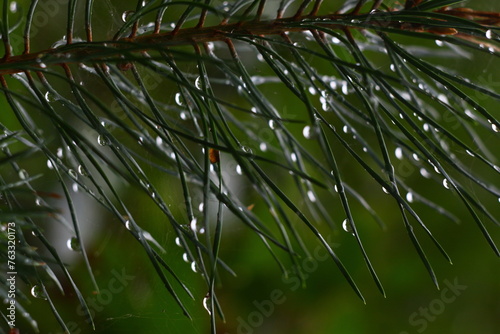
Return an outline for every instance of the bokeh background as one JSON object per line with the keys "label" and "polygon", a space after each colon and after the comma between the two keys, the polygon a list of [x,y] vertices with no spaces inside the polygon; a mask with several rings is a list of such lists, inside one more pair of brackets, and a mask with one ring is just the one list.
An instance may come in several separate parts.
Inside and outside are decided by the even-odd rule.
{"label": "bokeh background", "polygon": [[[450,210],[461,221],[457,223],[419,203],[415,203],[416,209],[453,260],[453,265],[449,264],[423,233],[418,232],[423,247],[437,274],[441,290],[436,289],[408,237],[395,201],[381,190],[347,155],[340,152],[337,159],[347,182],[367,199],[385,225],[382,229],[363,208],[353,205],[358,226],[366,249],[386,290],[386,299],[381,295],[372,281],[355,240],[340,227],[344,217],[338,200],[329,193],[318,192],[318,200],[324,204],[337,227],[331,231],[323,220],[316,221],[354,278],[367,300],[366,305],[358,298],[315,239],[297,220],[293,220],[309,246],[315,258],[299,261],[307,275],[306,286],[298,286],[295,276],[285,279],[277,265],[258,237],[230,214],[226,215],[220,256],[237,274],[237,278],[223,272],[217,291],[226,319],[218,323],[219,333],[337,333],[350,334],[373,333],[415,333],[494,334],[500,331],[498,316],[500,309],[499,261],[457,196],[435,183],[423,181],[418,169],[400,161],[395,170],[407,174],[406,182],[418,193]],[[183,251],[174,242],[175,235],[166,220],[145,193],[124,184],[122,190],[125,201],[131,206],[136,221],[149,232],[165,250],[164,258],[194,292],[196,300],[183,299],[193,315],[192,320],[186,318],[162,285],[143,249],[115,217],[104,211],[83,193],[74,193],[86,248],[102,295],[95,294],[80,254],[67,249],[66,243],[73,233],[54,221],[44,220],[41,224],[62,256],[93,311],[96,325],[95,333],[209,333],[209,316],[201,302],[207,290],[203,281],[182,258]],[[428,56],[429,61],[450,68],[475,82],[483,84],[498,93],[500,85],[500,73],[497,56],[471,51],[469,57],[451,57],[446,48],[427,41],[426,45],[436,49],[436,57]],[[66,5],[64,0],[41,1],[49,10],[46,23],[41,17],[32,50],[44,49],[62,38]],[[96,38],[109,39],[121,24],[122,13],[135,7],[135,1],[96,1]],[[49,285],[52,299],[72,333],[93,333],[83,316],[71,287],[67,284],[65,296]],[[59,333],[60,329],[45,300],[31,297],[27,309],[37,321],[41,333]],[[232,187],[246,205],[261,203],[243,177],[235,172],[235,161],[223,154],[220,160],[228,172]],[[281,113],[300,119],[304,108],[295,102],[285,88],[270,83],[264,87]],[[181,215],[179,185],[172,177],[151,169],[148,173],[161,184],[162,196],[173,205],[175,214]],[[465,3],[478,10],[500,11],[500,5],[492,1],[480,0]],[[15,129],[16,123],[2,97],[0,121]],[[498,201],[479,192],[476,196],[498,217]],[[298,203],[304,202],[294,187],[283,178],[282,189]],[[28,170],[30,174],[48,171],[47,163],[42,159],[33,161]],[[270,74],[269,69],[259,62],[247,60],[251,70],[260,75]],[[47,177],[38,184],[51,192],[59,192],[53,178]],[[500,109],[493,101],[481,100],[485,107],[495,116],[500,117]],[[33,329],[19,316],[18,321],[22,334],[33,333]],[[487,224],[494,241],[500,243],[500,232],[497,226]],[[264,217],[269,216],[269,209],[256,204],[253,212]],[[482,141],[498,140],[498,133],[483,133]],[[498,175],[485,174],[489,182],[499,185]],[[17,2],[19,12],[28,8],[28,0]],[[483,168],[470,159],[470,167],[481,174]],[[175,93],[167,90],[169,103],[174,103]],[[303,141],[313,154],[317,147],[312,143]],[[291,128],[300,138],[303,125]],[[383,64],[390,64],[382,55],[373,55]],[[175,13],[167,13],[167,18],[175,20]],[[269,149],[267,157],[279,156]],[[267,137],[267,146],[273,147],[272,139]],[[65,206],[54,198],[51,204]],[[492,147],[493,153],[498,157],[498,148]],[[234,92],[234,101],[238,102],[239,96]],[[159,82],[157,90],[162,90],[163,83]],[[275,172],[276,180],[281,178],[279,172]],[[398,37],[402,43],[412,43]]]}

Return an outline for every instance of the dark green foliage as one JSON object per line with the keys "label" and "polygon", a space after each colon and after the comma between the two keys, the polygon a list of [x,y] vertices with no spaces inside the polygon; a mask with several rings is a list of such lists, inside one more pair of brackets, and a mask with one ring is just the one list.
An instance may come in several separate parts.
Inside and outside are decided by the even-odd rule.
{"label": "dark green foliage", "polygon": [[[0,146],[1,189],[2,257],[7,257],[8,223],[15,227],[18,282],[47,300],[62,329],[71,333],[52,298],[47,284],[63,289],[60,279],[70,286],[92,328],[92,312],[54,242],[52,226],[72,231],[68,246],[79,253],[86,265],[90,282],[98,294],[99,287],[86,246],[83,194],[101,207],[113,224],[121,224],[141,246],[162,283],[186,317],[191,313],[187,300],[193,298],[211,311],[211,330],[215,333],[217,319],[224,316],[215,290],[221,276],[236,274],[219,254],[226,236],[224,224],[228,217],[259,237],[282,271],[304,279],[304,272],[289,272],[289,267],[300,268],[299,260],[310,257],[315,240],[324,247],[353,291],[364,301],[362,293],[327,235],[341,228],[353,235],[369,274],[382,295],[386,292],[364,244],[366,236],[360,217],[367,212],[379,226],[389,229],[374,203],[385,193],[392,198],[409,239],[437,288],[440,282],[422,244],[433,244],[448,263],[452,261],[421,212],[433,211],[457,222],[456,214],[433,195],[445,187],[470,216],[463,219],[475,224],[494,253],[500,255],[490,230],[498,228],[499,172],[498,161],[499,95],[494,82],[473,82],[446,65],[464,57],[485,59],[497,65],[500,43],[499,13],[447,8],[462,1],[347,1],[343,4],[318,1],[140,1],[124,11],[120,26],[113,8],[99,8],[103,3],[71,0],[49,10],[47,3],[32,1],[13,6],[13,1],[4,1],[1,28],[5,55],[0,68],[3,95]],[[138,204],[157,211],[191,266],[205,280],[204,300],[193,293],[146,223],[136,219]],[[46,27],[39,24],[42,13],[55,20],[66,36],[59,41],[42,39]],[[28,291],[19,289],[16,299],[19,311],[27,299]],[[428,186],[424,193],[415,192],[415,178]],[[8,289],[2,284],[1,294],[5,299]],[[31,314],[26,312],[24,316],[36,326]],[[8,270],[2,266],[2,282]],[[362,181],[352,179],[361,172]],[[245,181],[234,181],[239,174]]]}

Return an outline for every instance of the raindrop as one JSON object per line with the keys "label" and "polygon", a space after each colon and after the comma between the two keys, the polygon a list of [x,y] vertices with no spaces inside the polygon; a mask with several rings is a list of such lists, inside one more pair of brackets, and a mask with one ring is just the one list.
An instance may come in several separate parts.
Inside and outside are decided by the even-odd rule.
{"label": "raindrop", "polygon": [[123,22],[127,22],[134,13],[135,15],[135,12],[130,10],[128,11],[124,11],[122,14],[121,18]]}
{"label": "raindrop", "polygon": [[180,92],[177,92],[175,95],[175,101],[177,105],[182,106],[183,104],[182,100],[182,96]]}
{"label": "raindrop", "polygon": [[108,143],[105,137],[106,136],[100,135],[98,135],[97,140],[98,144],[101,146],[106,146]]}
{"label": "raindrop", "polygon": [[390,67],[391,71],[395,72],[396,70],[396,68],[394,64],[391,64]]}
{"label": "raindrop", "polygon": [[125,222],[125,227],[129,230],[133,229],[132,228],[132,224],[130,220],[128,218]]}
{"label": "raindrop", "polygon": [[187,253],[183,253],[182,257],[184,261],[188,263],[189,261],[190,263],[189,258]]}
{"label": "raindrop", "polygon": [[189,114],[185,111],[182,111],[180,114],[180,118],[183,120],[187,120],[189,118]]}
{"label": "raindrop", "polygon": [[10,4],[9,8],[12,13],[16,13],[18,9],[18,5],[16,1],[12,1]]}
{"label": "raindrop", "polygon": [[415,153],[413,153],[412,156],[415,161],[419,161],[420,160],[417,154]]}
{"label": "raindrop", "polygon": [[469,150],[466,150],[466,153],[472,157],[475,157],[475,154]]}
{"label": "raindrop", "polygon": [[261,143],[260,143],[259,147],[262,152],[266,152],[267,150],[267,144],[263,142]]}
{"label": "raindrop", "polygon": [[195,218],[193,218],[190,223],[190,227],[193,232],[196,233],[197,233],[197,219]]}
{"label": "raindrop", "polygon": [[384,187],[382,187],[383,192],[387,194],[389,194],[389,191]]}
{"label": "raindrop", "polygon": [[241,147],[244,152],[250,154],[254,153],[253,152],[252,149],[246,146],[243,146]]}
{"label": "raindrop", "polygon": [[195,81],[195,86],[196,88],[201,90],[202,88],[202,84],[201,77],[198,76]]}
{"label": "raindrop", "polygon": [[493,31],[490,29],[486,31],[485,35],[487,39],[492,39],[493,37]]}
{"label": "raindrop", "polygon": [[23,169],[20,169],[18,173],[18,175],[21,180],[25,180],[25,179],[29,178],[29,175],[27,171]]}
{"label": "raindrop", "polygon": [[335,44],[339,44],[341,43],[340,39],[336,38],[337,37],[332,37],[331,40],[332,43]]}
{"label": "raindrop", "polygon": [[176,237],[175,240],[175,244],[180,247],[182,247],[182,245],[179,237]]}
{"label": "raindrop", "polygon": [[201,213],[202,212],[204,211],[204,203],[203,202],[199,204],[198,209]]}
{"label": "raindrop", "polygon": [[46,300],[47,299],[43,290],[43,288],[38,285],[34,285],[31,289],[31,294],[33,297]]}
{"label": "raindrop", "polygon": [[256,114],[257,112],[257,108],[255,107],[251,107],[251,109],[250,109],[252,113]]}
{"label": "raindrop", "polygon": [[346,125],[344,125],[343,128],[343,132],[345,133],[349,133],[349,127]]}
{"label": "raindrop", "polygon": [[72,169],[68,169],[68,173],[73,179],[77,179],[78,175],[75,170]]}
{"label": "raindrop", "polygon": [[312,202],[316,202],[316,197],[313,191],[312,190],[308,190],[307,193],[307,195],[310,201]]}
{"label": "raindrop", "polygon": [[310,126],[308,125],[304,127],[302,132],[303,136],[307,139],[311,139],[312,135],[311,130],[312,130]]}
{"label": "raindrop", "polygon": [[68,249],[73,251],[77,252],[81,251],[81,246],[79,241],[77,237],[72,237],[67,240],[67,245]]}
{"label": "raindrop", "polygon": [[395,150],[395,155],[397,159],[402,160],[403,158],[403,151],[401,147],[397,147]]}
{"label": "raindrop", "polygon": [[443,179],[443,183],[442,181],[444,187],[447,189],[450,189],[450,187],[448,179],[444,178],[446,179]]}
{"label": "raindrop", "polygon": [[421,175],[427,179],[428,179],[432,176],[431,175],[427,170],[428,169],[423,168],[420,168],[420,175]]}
{"label": "raindrop", "polygon": [[423,126],[423,130],[427,132],[430,130],[430,127],[428,123],[424,123]]}
{"label": "raindrop", "polygon": [[500,167],[496,165],[494,165],[493,168],[498,172],[500,172]]}
{"label": "raindrop", "polygon": [[437,97],[440,101],[445,103],[448,104],[449,102],[449,101],[446,95],[442,94],[439,94]]}
{"label": "raindrop", "polygon": [[493,131],[495,132],[499,132],[500,130],[496,124],[492,123],[491,126]]}
{"label": "raindrop", "polygon": [[439,40],[437,40],[435,41],[436,45],[440,47],[444,45],[443,41]]}
{"label": "raindrop", "polygon": [[78,192],[79,188],[79,187],[77,183],[73,183],[72,186],[73,193],[74,191],[75,193]]}
{"label": "raindrop", "polygon": [[35,201],[36,206],[40,206],[42,205],[42,201],[41,198],[37,197]]}
{"label": "raindrop", "polygon": [[83,176],[88,176],[87,170],[86,169],[83,165],[79,165],[77,169],[78,169],[78,173]]}
{"label": "raindrop", "polygon": [[275,121],[271,119],[271,120],[268,121],[268,123],[269,127],[273,130],[276,129],[276,125]]}
{"label": "raindrop", "polygon": [[412,192],[408,192],[406,195],[406,199],[409,203],[413,203],[414,199],[413,194]]}
{"label": "raindrop", "polygon": [[45,100],[48,102],[52,102],[56,101],[56,99],[53,93],[51,93],[48,91],[47,91],[44,96]]}
{"label": "raindrop", "polygon": [[293,162],[296,162],[297,160],[297,155],[295,153],[291,153],[290,157]]}
{"label": "raindrop", "polygon": [[160,147],[161,147],[163,143],[163,139],[159,136],[157,136],[155,140],[157,146]]}
{"label": "raindrop", "polygon": [[317,93],[316,89],[313,87],[309,87],[308,90],[311,95],[316,95]]}
{"label": "raindrop", "polygon": [[194,262],[191,262],[191,270],[196,273],[198,272],[196,262],[192,261]]}
{"label": "raindrop", "polygon": [[345,219],[342,224],[342,226],[344,230],[345,231],[349,233],[353,233],[352,225],[351,224],[349,220],[347,219]]}
{"label": "raindrop", "polygon": [[342,84],[342,93],[345,95],[349,94],[348,93],[348,87],[347,82],[344,81]]}
{"label": "raindrop", "polygon": [[210,298],[208,293],[203,299],[202,303],[203,305],[203,306],[208,313],[210,316],[211,314],[211,309],[209,304],[209,300]]}
{"label": "raindrop", "polygon": [[236,172],[238,175],[242,175],[242,170],[240,165],[237,165],[236,168]]}
{"label": "raindrop", "polygon": [[63,150],[60,146],[59,148],[57,148],[56,154],[58,158],[63,158]]}

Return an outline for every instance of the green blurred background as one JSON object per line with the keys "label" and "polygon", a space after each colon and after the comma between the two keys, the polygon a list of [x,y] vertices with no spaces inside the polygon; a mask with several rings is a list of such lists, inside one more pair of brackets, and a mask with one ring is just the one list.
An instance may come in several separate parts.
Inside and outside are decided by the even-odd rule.
{"label": "green blurred background", "polygon": [[[344,217],[337,199],[329,194],[318,198],[328,209],[338,229],[329,232],[325,222],[316,222],[334,246],[366,298],[366,305],[356,296],[331,260],[327,258],[314,237],[294,219],[316,258],[300,261],[307,276],[307,287],[299,287],[295,277],[284,279],[280,270],[257,236],[230,215],[226,216],[220,257],[238,274],[237,278],[223,272],[217,293],[225,314],[225,322],[219,321],[219,333],[335,333],[350,334],[373,333],[417,333],[492,334],[500,332],[500,292],[498,260],[458,198],[445,189],[430,182],[423,182],[418,170],[411,171],[405,180],[417,192],[451,210],[461,220],[459,225],[418,203],[414,206],[455,263],[451,266],[421,231],[416,231],[437,274],[441,290],[436,289],[408,238],[396,202],[389,196],[385,196],[360,168],[351,166],[352,160],[340,153],[337,159],[344,170],[349,170],[346,180],[366,197],[386,225],[386,229],[381,229],[363,208],[353,206],[363,242],[385,288],[388,297],[381,296],[367,270],[355,240],[340,227]],[[79,253],[65,251],[65,242],[72,234],[64,230],[56,235],[61,240],[57,244],[74,277],[95,313],[96,333],[209,333],[209,317],[201,302],[207,290],[203,281],[182,258],[182,249],[176,246],[170,225],[146,195],[131,187],[123,186],[123,196],[132,208],[136,221],[153,235],[166,251],[164,258],[194,292],[197,300],[183,299],[193,315],[193,320],[187,319],[164,288],[144,251],[117,219],[97,207],[83,195],[78,195],[79,212],[84,217],[80,223],[86,226],[86,248],[102,294],[96,296]],[[450,67],[472,80],[486,85],[498,92],[500,71],[497,58],[473,51],[473,59],[445,58],[434,57],[431,61]],[[51,296],[72,333],[88,333],[93,332],[81,314],[76,297],[68,284],[62,297],[55,287],[51,287]],[[119,26],[121,13],[135,7],[134,1],[96,1],[96,16],[103,18],[96,25],[96,38],[109,38]],[[45,2],[61,6],[61,10],[42,27],[33,42],[33,50],[46,48],[60,38],[65,16],[63,1]],[[59,333],[60,329],[45,300],[32,298],[27,308],[37,320],[41,333]],[[269,210],[262,206],[242,177],[233,172],[229,177],[246,205],[257,204],[253,210],[257,215],[269,216]],[[303,111],[284,88],[269,84],[269,91],[275,90],[272,100],[281,111],[300,118]],[[162,184],[161,195],[175,206],[182,201],[173,189],[179,190],[177,180],[151,169],[150,174]],[[468,2],[476,9],[500,11],[500,5],[487,0]],[[498,218],[498,202],[478,192],[478,196]],[[300,203],[299,195],[291,184],[283,184],[284,189]],[[498,105],[481,101],[493,115],[500,117]],[[30,173],[47,171],[45,161],[37,161]],[[488,223],[493,240],[500,242],[499,228]],[[33,329],[19,318],[21,334],[32,333]],[[0,117],[3,124],[16,124],[5,110]],[[63,229],[54,222],[45,221],[45,229]],[[255,71],[264,75],[270,71],[255,62]],[[57,191],[49,179],[44,179],[47,190]],[[231,168],[231,159],[222,154],[222,163]],[[26,9],[29,1],[18,1],[20,8]],[[395,169],[404,172],[406,167],[402,161]],[[487,132],[482,139],[486,141],[495,134]],[[301,137],[301,126],[292,130]],[[493,175],[489,179],[498,183],[498,175]],[[304,144],[314,152],[315,144]],[[2,98],[2,110],[9,109]],[[113,13],[106,21],[104,13]]]}

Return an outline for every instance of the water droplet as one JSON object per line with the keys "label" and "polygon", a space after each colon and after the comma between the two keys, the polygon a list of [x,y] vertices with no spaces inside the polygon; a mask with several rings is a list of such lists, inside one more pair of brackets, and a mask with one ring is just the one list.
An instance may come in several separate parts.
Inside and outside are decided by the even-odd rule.
{"label": "water droplet", "polygon": [[313,87],[309,87],[308,90],[311,95],[316,95],[317,93],[316,89]]}
{"label": "water droplet", "polygon": [[443,183],[442,181],[444,187],[447,189],[450,189],[450,187],[448,179],[444,178],[446,179],[443,179]]}
{"label": "water droplet", "polygon": [[31,294],[33,297],[46,300],[47,298],[43,290],[43,288],[38,285],[34,285],[31,289]]}
{"label": "water droplet", "polygon": [[198,209],[201,213],[202,212],[204,211],[204,203],[203,202],[199,204]]}
{"label": "water droplet", "polygon": [[494,165],[493,168],[498,172],[500,172],[500,167],[496,165]]}
{"label": "water droplet", "polygon": [[52,102],[56,101],[56,99],[53,93],[52,93],[48,91],[47,91],[44,96],[45,100],[48,102]]}
{"label": "water droplet", "polygon": [[236,172],[238,175],[242,175],[242,170],[240,165],[237,165],[236,168]]}
{"label": "water droplet", "polygon": [[134,15],[135,13],[134,11],[128,10],[129,11],[124,11],[122,14],[121,18],[123,22],[127,22],[130,18],[130,17]]}
{"label": "water droplet", "polygon": [[190,227],[193,232],[196,233],[197,233],[197,219],[195,218],[193,218],[190,223]]}
{"label": "water droplet", "polygon": [[73,179],[77,179],[78,175],[75,170],[71,169],[68,169],[68,173]]}
{"label": "water droplet", "polygon": [[203,299],[202,303],[203,305],[203,306],[208,313],[210,316],[211,314],[211,309],[209,303],[210,299],[210,295],[208,293]]}
{"label": "water droplet", "polygon": [[491,125],[492,129],[494,132],[498,132],[500,131],[497,125],[493,123]]}
{"label": "water droplet", "polygon": [[472,157],[475,157],[475,154],[469,150],[466,150],[466,153]]}
{"label": "water droplet", "polygon": [[310,201],[312,202],[316,202],[316,197],[313,191],[312,190],[308,190],[307,193],[307,195]]}
{"label": "water droplet", "polygon": [[263,142],[261,143],[260,143],[259,147],[262,152],[266,152],[267,150],[267,144]]}
{"label": "water droplet", "polygon": [[276,129],[276,125],[275,121],[271,119],[271,120],[268,121],[268,124],[271,129],[274,130]]}
{"label": "water droplet", "polygon": [[304,127],[302,132],[303,136],[307,139],[311,139],[312,137],[312,130],[310,126],[308,125]]}
{"label": "water droplet", "polygon": [[349,127],[346,125],[344,125],[343,128],[343,132],[347,134],[348,132],[349,134]]}
{"label": "water droplet", "polygon": [[81,175],[86,177],[87,175],[88,177],[88,173],[86,169],[83,165],[79,165],[77,169],[78,169],[78,173]]}
{"label": "water droplet", "polygon": [[343,230],[349,233],[353,233],[352,225],[351,224],[349,220],[350,219],[345,219],[342,224],[342,228],[345,229]]}
{"label": "water droplet", "polygon": [[198,76],[195,80],[195,86],[196,88],[201,90],[202,88],[202,84],[201,77]]}
{"label": "water droplet", "polygon": [[175,240],[175,244],[180,247],[182,247],[182,245],[179,237],[176,237]]}
{"label": "water droplet", "polygon": [[419,161],[420,160],[418,156],[418,154],[414,153],[413,152],[412,156],[415,161]]}
{"label": "water droplet", "polygon": [[297,160],[297,155],[295,153],[291,153],[290,157],[293,162],[296,162]]}
{"label": "water droplet", "polygon": [[64,153],[62,148],[60,147],[58,148],[57,149],[56,154],[58,158],[63,158]]}
{"label": "water droplet", "polygon": [[109,143],[108,142],[105,136],[101,135],[98,135],[97,140],[98,144],[101,146],[105,146]]}
{"label": "water droplet", "polygon": [[77,252],[81,251],[81,246],[79,241],[77,237],[72,237],[67,240],[67,245],[68,249],[69,249],[73,251]]}
{"label": "water droplet", "polygon": [[439,40],[436,40],[435,42],[437,46],[442,47],[444,45],[443,41]]}
{"label": "water droplet", "polygon": [[73,192],[76,192],[74,193],[78,192],[79,188],[78,184],[76,182],[72,184],[72,188]]}
{"label": "water droplet", "polygon": [[246,146],[243,146],[241,147],[244,152],[249,154],[253,154],[253,153],[252,149]]}
{"label": "water droplet", "polygon": [[409,203],[413,203],[414,199],[413,194],[412,192],[408,192],[406,195],[406,199]]}
{"label": "water droplet", "polygon": [[188,263],[190,262],[189,259],[188,255],[187,253],[183,253],[182,258],[184,259],[182,260]]}
{"label": "water droplet", "polygon": [[20,169],[18,173],[18,175],[21,180],[25,180],[25,179],[29,178],[29,175],[27,171],[23,169]]}
{"label": "water droplet", "polygon": [[420,175],[421,175],[427,179],[428,179],[432,176],[431,175],[427,170],[428,169],[423,168],[420,168]]}
{"label": "water droplet", "polygon": [[178,106],[182,106],[183,105],[182,96],[180,92],[177,92],[175,95],[175,101]]}
{"label": "water droplet", "polygon": [[35,199],[35,205],[37,206],[41,206],[42,204],[42,199],[38,197]]}
{"label": "water droplet", "polygon": [[440,94],[436,97],[442,102],[448,104],[449,102],[449,101],[446,95],[442,94]]}
{"label": "water droplet", "polygon": [[196,262],[192,261],[194,262],[191,262],[191,270],[196,273],[198,272],[197,267],[197,266]]}
{"label": "water droplet", "polygon": [[16,13],[18,10],[18,5],[16,1],[12,1],[10,4],[9,8],[12,13]]}
{"label": "water droplet", "polygon": [[348,93],[348,86],[346,81],[345,81],[343,82],[342,83],[342,89],[341,87],[342,92],[344,95],[348,95],[349,91]]}
{"label": "water droplet", "polygon": [[430,127],[428,123],[424,123],[423,126],[423,130],[427,132],[430,130]]}
{"label": "water droplet", "polygon": [[125,227],[129,230],[133,229],[132,228],[132,224],[130,220],[128,218],[125,222]]}
{"label": "water droplet", "polygon": [[485,35],[487,39],[492,39],[493,37],[493,31],[490,29],[486,31]]}
{"label": "water droplet", "polygon": [[397,147],[395,150],[395,155],[397,159],[402,160],[403,158],[403,151],[401,147]]}
{"label": "water droplet", "polygon": [[382,187],[383,192],[387,194],[389,194],[389,191],[384,187]]}

